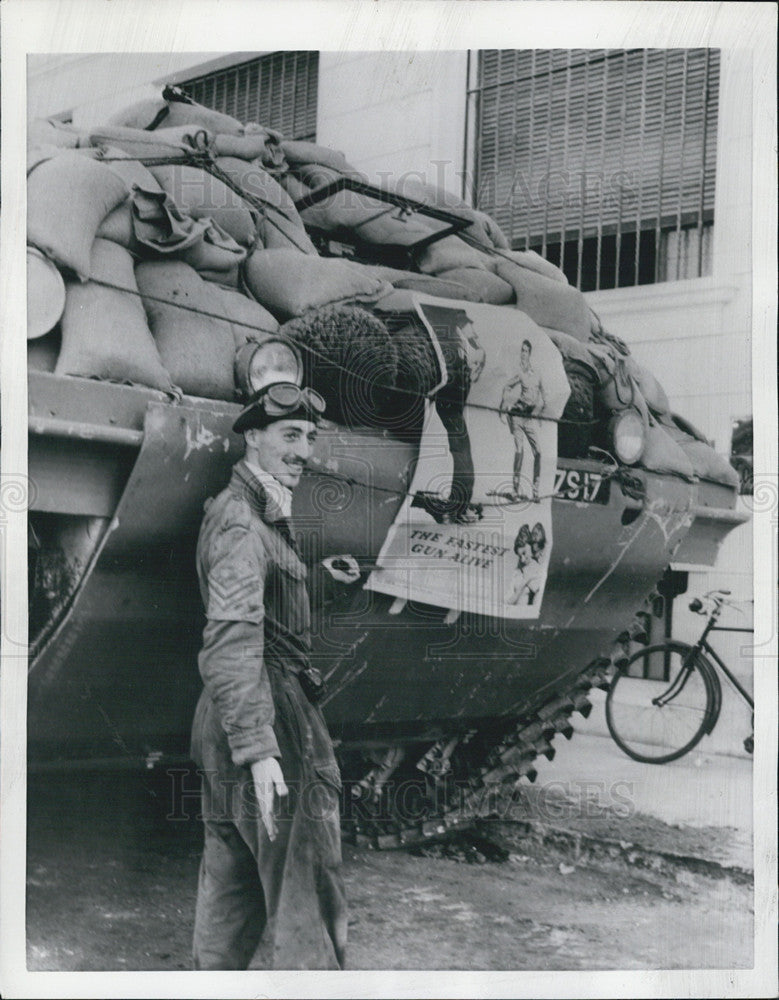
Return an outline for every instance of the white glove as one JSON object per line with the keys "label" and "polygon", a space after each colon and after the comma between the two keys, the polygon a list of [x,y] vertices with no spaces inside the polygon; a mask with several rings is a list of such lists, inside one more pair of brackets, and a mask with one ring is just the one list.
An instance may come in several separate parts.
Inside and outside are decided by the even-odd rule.
{"label": "white glove", "polygon": [[274,840],[277,832],[275,820],[273,813],[274,797],[274,791],[281,797],[286,796],[288,793],[279,762],[275,757],[268,757],[251,764],[251,769],[255,791],[260,811],[261,818],[266,829],[270,840]]}
{"label": "white glove", "polygon": [[353,556],[349,555],[338,555],[328,557],[322,560],[322,564],[336,581],[348,584],[355,583],[360,577],[360,571],[359,566]]}

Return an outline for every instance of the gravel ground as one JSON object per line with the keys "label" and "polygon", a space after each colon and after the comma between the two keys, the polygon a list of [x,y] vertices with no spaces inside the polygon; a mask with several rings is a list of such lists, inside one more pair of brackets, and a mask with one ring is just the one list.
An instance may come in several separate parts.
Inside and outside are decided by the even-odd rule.
{"label": "gravel ground", "polygon": [[[668,873],[621,864],[575,864],[567,854],[520,845],[509,853],[490,852],[483,843],[463,841],[458,848],[431,846],[422,856],[401,852],[379,853],[346,845],[343,852],[350,907],[349,967],[353,969],[522,970],[748,968],[752,963],[753,904],[751,887],[681,869]],[[28,799],[28,967],[32,970],[187,970],[202,831],[195,819],[170,820],[164,785],[145,776],[118,774],[31,777]],[[258,952],[255,965],[262,968],[263,951]]]}

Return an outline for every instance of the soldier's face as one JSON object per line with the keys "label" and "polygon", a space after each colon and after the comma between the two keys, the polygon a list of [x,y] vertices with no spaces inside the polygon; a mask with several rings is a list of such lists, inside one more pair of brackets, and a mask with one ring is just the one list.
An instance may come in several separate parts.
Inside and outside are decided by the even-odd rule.
{"label": "soldier's face", "polygon": [[522,366],[526,367],[529,361],[530,355],[530,349],[525,345],[523,345],[520,352],[520,359]]}
{"label": "soldier's face", "polygon": [[317,434],[316,424],[305,420],[279,420],[262,429],[254,429],[248,432],[246,436],[248,457],[253,460],[283,485],[291,489],[295,488],[312,453]]}

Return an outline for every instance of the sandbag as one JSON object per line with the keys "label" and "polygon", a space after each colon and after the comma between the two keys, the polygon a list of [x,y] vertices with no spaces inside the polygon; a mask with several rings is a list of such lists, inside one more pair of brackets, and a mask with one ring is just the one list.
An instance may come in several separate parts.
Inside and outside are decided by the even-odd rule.
{"label": "sandbag", "polygon": [[222,291],[202,279],[192,267],[180,261],[142,262],[136,266],[136,277],[150,327],[163,362],[176,385],[189,395],[215,399],[232,400],[234,396],[233,362],[235,350],[234,338],[230,324],[215,317],[223,312]]}
{"label": "sandbag", "polygon": [[303,357],[306,382],[322,394],[327,404],[325,415],[329,420],[348,425],[376,426],[381,420],[383,391],[395,385],[398,359],[397,346],[382,321],[361,308],[339,306],[320,309],[285,323],[278,334],[298,344]]}
{"label": "sandbag", "polygon": [[82,144],[87,144],[89,137],[81,130],[76,129],[71,125],[51,119],[36,119],[29,122],[27,126],[27,147],[35,147],[45,145],[49,145],[61,148],[76,148]]}
{"label": "sandbag", "polygon": [[278,132],[258,126],[246,126],[244,135],[219,134],[215,135],[214,148],[215,155],[239,158],[248,161],[253,161],[259,159],[266,168],[279,169],[284,163],[284,156]]}
{"label": "sandbag", "polygon": [[542,327],[544,331],[550,338],[561,353],[564,359],[571,359],[586,367],[597,381],[599,380],[599,372],[588,346],[569,334],[547,327]]}
{"label": "sandbag", "polygon": [[215,299],[221,304],[220,312],[231,326],[235,349],[240,349],[247,341],[258,341],[278,331],[279,325],[273,315],[257,302],[236,291],[220,288]]}
{"label": "sandbag", "polygon": [[509,257],[514,261],[522,266],[545,276],[562,284],[569,285],[568,280],[563,271],[534,251],[530,250],[523,251],[510,251],[503,257]]}
{"label": "sandbag", "polygon": [[258,199],[266,206],[264,212],[259,215],[257,226],[260,243],[266,248],[295,248],[305,253],[316,254],[316,249],[306,231],[302,220],[295,207],[293,200],[282,185],[257,163],[249,163],[236,157],[224,156],[217,159],[216,164],[236,184],[251,197]]}
{"label": "sandbag", "polygon": [[117,125],[146,130],[165,111],[156,128],[169,128],[181,125],[198,125],[213,133],[240,135],[244,134],[244,126],[237,119],[205,107],[199,104],[174,101],[169,102],[161,97],[139,101],[113,114],[108,120],[108,125]]}
{"label": "sandbag", "polygon": [[[133,260],[129,253],[121,247],[106,240],[96,239],[92,249],[90,274],[93,279],[83,284],[68,283],[65,308],[61,323],[62,344],[55,370],[56,375],[71,375],[134,383],[165,391],[172,389],[170,377],[163,364],[148,326],[133,272]],[[127,290],[103,286],[96,281],[103,281]]]}
{"label": "sandbag", "polygon": [[347,162],[344,153],[312,142],[301,140],[282,140],[281,145],[284,156],[290,165],[296,167],[310,165],[319,165],[328,167],[342,174],[364,177]]}
{"label": "sandbag", "polygon": [[481,301],[477,293],[467,285],[440,277],[409,272],[408,277],[392,282],[394,288],[409,290],[447,299],[462,300],[472,302],[477,302]]}
{"label": "sandbag", "polygon": [[103,219],[128,196],[127,188],[121,179],[105,165],[74,151],[67,150],[38,164],[28,177],[27,242],[35,246],[56,263],[71,270],[83,281],[90,275],[92,243]]}
{"label": "sandbag", "polygon": [[130,193],[136,187],[148,192],[161,192],[162,189],[148,168],[128,153],[116,147],[107,146],[102,148],[98,155],[98,159],[105,163],[124,183]]}
{"label": "sandbag", "polygon": [[281,320],[300,315],[305,311],[344,301],[372,302],[391,289],[389,284],[369,274],[359,265],[335,259],[326,259],[286,249],[255,250],[249,257],[244,267],[244,280],[251,295]]}
{"label": "sandbag", "polygon": [[670,412],[670,404],[664,389],[650,370],[637,362],[630,356],[627,360],[628,369],[636,380],[650,410],[657,416]]}
{"label": "sandbag", "polygon": [[376,277],[386,281],[396,289],[403,289],[413,292],[418,292],[448,299],[461,299],[467,301],[481,301],[471,287],[463,283],[434,276],[421,274],[411,271],[406,271],[381,265],[358,265]]}
{"label": "sandbag", "polygon": [[423,249],[421,253],[417,255],[415,263],[423,273],[437,275],[458,268],[464,268],[493,269],[494,265],[486,259],[484,253],[466,243],[457,236],[451,235],[436,241]]}
{"label": "sandbag", "polygon": [[473,267],[455,268],[436,275],[440,279],[454,281],[467,287],[477,297],[476,301],[497,305],[506,305],[514,301],[514,291],[511,285],[496,275],[487,270]]}
{"label": "sandbag", "polygon": [[133,253],[137,253],[139,248],[134,231],[133,200],[133,191],[137,188],[166,198],[159,184],[147,168],[127,153],[115,147],[105,147],[102,152],[107,159],[102,161],[124,182],[131,195],[105,218],[98,229],[96,236],[117,243]]}
{"label": "sandbag", "polygon": [[560,330],[585,341],[589,338],[590,332],[589,310],[585,299],[579,290],[561,283],[499,255],[496,259],[496,273],[514,287],[516,298],[516,308],[524,312],[539,325]]}
{"label": "sandbag", "polygon": [[694,472],[699,478],[731,487],[737,489],[741,483],[738,473],[727,458],[717,452],[707,444],[694,438],[676,426],[672,418],[662,425],[664,430],[679,446],[691,462]]}
{"label": "sandbag", "polygon": [[28,146],[26,153],[26,175],[29,176],[37,166],[61,154],[62,147],[50,144],[39,144],[41,145]]}
{"label": "sandbag", "polygon": [[56,329],[42,337],[27,342],[27,368],[31,370],[49,372],[54,372],[56,365],[61,345],[61,332]]}
{"label": "sandbag", "polygon": [[628,356],[623,356],[610,344],[599,344],[591,342],[584,345],[597,373],[599,382],[598,397],[601,405],[608,410],[615,412],[632,406],[640,408],[643,413],[646,409],[646,403],[637,381],[630,371]]}
{"label": "sandbag", "polygon": [[214,138],[204,129],[189,125],[152,132],[121,126],[104,125],[90,131],[89,144],[96,147],[113,147],[139,159],[168,157],[183,158],[194,152],[209,149]]}
{"label": "sandbag", "polygon": [[26,256],[27,264],[27,340],[41,337],[54,328],[59,321],[64,309],[66,296],[65,284],[57,267],[35,247],[28,247]]}
{"label": "sandbag", "polygon": [[185,250],[175,255],[180,259],[196,269],[203,279],[236,288],[240,280],[240,269],[247,256],[247,251],[209,220],[200,220],[208,223],[202,233],[201,238]]}
{"label": "sandbag", "polygon": [[108,240],[121,246],[132,253],[138,249],[133,228],[132,205],[131,199],[127,199],[106,216],[97,231],[96,238]]}
{"label": "sandbag", "polygon": [[183,213],[195,219],[210,218],[223,230],[231,235],[237,242],[246,247],[252,247],[257,237],[258,213],[221,180],[204,170],[186,165],[177,164],[150,167],[151,172],[162,187]]}
{"label": "sandbag", "polygon": [[639,465],[655,473],[677,475],[689,480],[693,480],[694,474],[693,465],[684,451],[672,438],[663,427],[656,423],[646,424],[646,443]]}

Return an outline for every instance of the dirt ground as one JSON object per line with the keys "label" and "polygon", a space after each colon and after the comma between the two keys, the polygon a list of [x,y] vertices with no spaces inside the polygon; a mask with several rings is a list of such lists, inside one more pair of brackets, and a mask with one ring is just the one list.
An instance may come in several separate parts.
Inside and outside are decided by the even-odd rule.
{"label": "dirt ground", "polygon": [[[749,968],[752,962],[753,904],[751,887],[681,869],[669,873],[629,867],[576,864],[570,856],[549,849],[524,851],[520,845],[501,861],[484,859],[488,851],[430,848],[426,857],[402,852],[378,852],[344,845],[345,869],[350,906],[349,968],[355,969],[523,970]],[[161,780],[127,773],[32,776],[28,796],[28,883],[27,906],[28,966],[32,970],[188,970],[201,832],[196,818],[170,819],[171,803]],[[261,950],[255,964],[262,968]]]}

